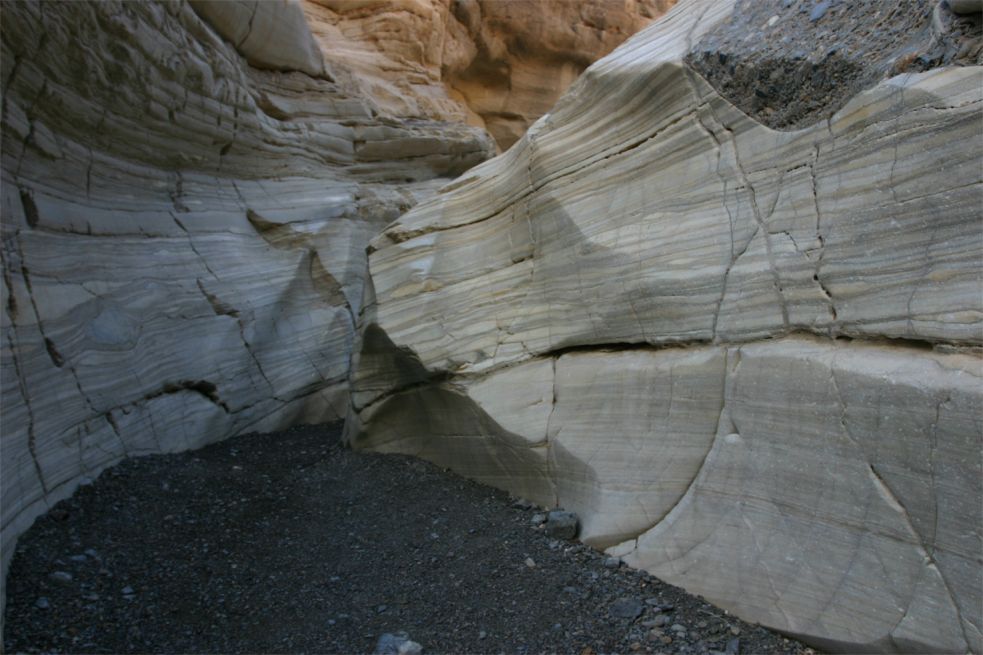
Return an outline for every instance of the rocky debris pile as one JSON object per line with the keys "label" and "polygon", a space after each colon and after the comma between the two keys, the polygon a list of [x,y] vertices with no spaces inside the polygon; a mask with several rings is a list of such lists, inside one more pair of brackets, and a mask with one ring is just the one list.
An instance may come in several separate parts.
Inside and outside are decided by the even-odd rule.
{"label": "rocky debris pile", "polygon": [[314,652],[407,655],[446,653],[671,653],[706,655],[715,651],[744,653],[810,654],[810,648],[745,622],[640,571],[606,566],[606,557],[582,544],[551,538],[531,524],[535,506],[516,506],[506,495],[412,458],[352,452],[339,446],[337,427],[296,428],[282,433],[247,436],[184,454],[136,458],[120,464],[39,519],[21,541],[12,564],[3,644],[5,652],[170,653]]}

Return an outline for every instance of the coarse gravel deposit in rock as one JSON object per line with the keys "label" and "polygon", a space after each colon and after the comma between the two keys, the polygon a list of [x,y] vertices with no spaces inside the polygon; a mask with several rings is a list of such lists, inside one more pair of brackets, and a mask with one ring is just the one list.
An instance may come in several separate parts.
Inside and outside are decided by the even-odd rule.
{"label": "coarse gravel deposit in rock", "polygon": [[[41,517],[20,540],[9,575],[4,641],[7,653],[369,653],[404,637],[421,645],[424,653],[714,653],[812,653],[803,645],[742,621],[638,570],[605,567],[605,556],[581,544],[550,539],[529,520],[538,509],[516,503],[504,493],[467,480],[410,457],[353,452],[339,445],[340,424],[236,438],[188,453],[133,458],[113,468]],[[67,573],[72,579],[52,580],[53,572]]]}
{"label": "coarse gravel deposit in rock", "polygon": [[962,14],[954,12],[948,1],[904,0],[817,1],[811,0],[741,0],[731,17],[706,34],[687,56],[687,62],[729,101],[770,128],[787,130],[800,128],[829,118],[859,92],[888,77],[904,73],[913,74],[944,66],[979,65],[983,60],[983,14]]}

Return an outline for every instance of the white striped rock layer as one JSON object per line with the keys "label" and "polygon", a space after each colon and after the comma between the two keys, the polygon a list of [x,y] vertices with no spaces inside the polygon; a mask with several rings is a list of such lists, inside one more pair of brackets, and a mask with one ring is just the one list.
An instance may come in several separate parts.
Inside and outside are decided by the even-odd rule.
{"label": "white striped rock layer", "polygon": [[400,218],[373,241],[347,435],[354,447],[415,454],[537,502],[572,509],[582,517],[581,538],[749,619],[838,652],[981,652],[983,382],[981,180],[983,67],[943,68],[889,78],[860,93],[825,121],[793,131],[774,131],[740,112],[683,62],[695,42],[730,15],[732,1],[690,0],[592,67],[509,152],[476,168]]}
{"label": "white striped rock layer", "polygon": [[[22,3],[3,6],[2,39],[3,128],[2,133],[2,418],[0,486],[4,574],[18,536],[39,514],[122,457],[192,448],[243,432],[337,419],[344,414],[349,360],[365,272],[365,247],[372,234],[446,179],[489,157],[495,149],[491,139],[478,129],[435,121],[377,119],[370,102],[343,89],[326,75],[297,64],[297,54],[276,47],[281,70],[253,67],[185,2]],[[267,38],[242,43],[247,56],[262,61],[285,35],[282,29]],[[269,25],[296,27],[273,10],[291,11],[289,3],[262,3]]]}

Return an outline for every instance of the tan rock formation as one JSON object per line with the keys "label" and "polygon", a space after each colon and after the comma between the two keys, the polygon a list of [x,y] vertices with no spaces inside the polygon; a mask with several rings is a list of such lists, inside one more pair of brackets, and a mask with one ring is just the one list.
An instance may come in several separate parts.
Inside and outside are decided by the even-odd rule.
{"label": "tan rock formation", "polygon": [[980,106],[983,101],[983,67],[941,68],[891,77],[860,93],[827,119],[790,131],[774,131],[740,111],[685,62],[702,37],[731,17],[733,1],[691,0],[590,68],[547,115],[505,154],[474,169],[399,219],[373,241],[361,344],[355,363],[348,437],[354,446],[414,454],[541,503],[576,509],[583,521],[583,538],[743,616],[838,652],[981,652],[983,522],[980,453],[983,448],[983,267]]}
{"label": "tan rock formation", "polygon": [[488,129],[503,150],[515,142],[532,122],[546,112],[589,64],[610,52],[626,38],[668,10],[676,0],[603,0],[587,3],[580,0],[364,0],[305,0],[304,6],[311,28],[324,51],[332,53],[332,74],[359,88],[361,94],[373,99],[382,112],[398,116],[415,116],[462,121]]}

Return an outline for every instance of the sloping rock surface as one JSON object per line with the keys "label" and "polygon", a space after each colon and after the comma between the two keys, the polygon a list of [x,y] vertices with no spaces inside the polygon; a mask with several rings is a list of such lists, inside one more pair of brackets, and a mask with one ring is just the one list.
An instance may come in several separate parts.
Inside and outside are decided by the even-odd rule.
{"label": "sloping rock surface", "polygon": [[[983,235],[980,231],[983,68],[946,66],[867,79],[844,104],[838,100],[795,129],[775,130],[737,108],[693,68],[693,60],[735,15],[733,1],[687,1],[588,70],[557,104],[507,153],[475,169],[399,219],[373,241],[347,437],[355,447],[414,454],[546,505],[561,505],[581,514],[582,538],[738,614],[837,652],[977,652],[981,647],[981,449],[983,445],[983,294]],[[861,22],[874,14],[869,6],[840,16]],[[860,49],[850,64],[882,66]],[[801,3],[773,2],[775,12],[802,11]]]}

